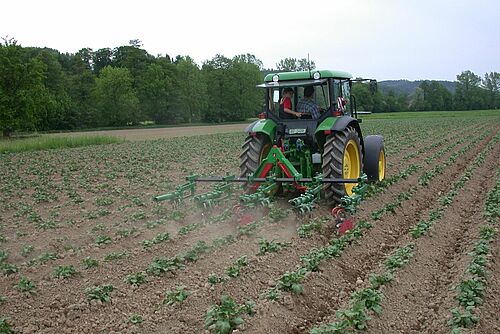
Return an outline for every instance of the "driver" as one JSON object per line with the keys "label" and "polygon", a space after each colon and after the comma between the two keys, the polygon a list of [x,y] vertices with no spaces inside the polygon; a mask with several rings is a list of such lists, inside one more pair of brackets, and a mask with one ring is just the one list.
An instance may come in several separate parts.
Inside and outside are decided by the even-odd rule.
{"label": "driver", "polygon": [[298,102],[297,106],[297,110],[298,112],[311,115],[312,119],[318,119],[320,116],[320,112],[318,107],[314,100],[313,95],[314,97],[314,87],[312,86],[306,86],[304,89],[304,97]]}

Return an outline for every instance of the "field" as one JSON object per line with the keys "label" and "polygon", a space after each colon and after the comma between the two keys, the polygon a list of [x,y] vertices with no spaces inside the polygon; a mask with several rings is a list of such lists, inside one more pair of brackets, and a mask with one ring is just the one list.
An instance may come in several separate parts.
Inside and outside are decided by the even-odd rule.
{"label": "field", "polygon": [[238,172],[238,156],[246,134],[239,132],[195,135],[156,139],[156,135],[122,143],[0,155],[0,293],[0,333],[124,333],[216,333],[230,333],[232,328],[245,333],[439,333],[500,333],[500,245],[498,231],[500,191],[500,113],[459,113],[460,117],[389,117],[382,119],[367,116],[361,125],[365,134],[384,134],[388,164],[386,181],[373,186],[355,214],[356,226],[350,233],[339,237],[331,223],[330,207],[323,205],[305,216],[293,211],[285,199],[278,199],[269,207],[248,208],[243,215],[234,210],[240,190],[231,199],[205,210],[187,199],[178,206],[168,202],[153,202],[152,197],[172,190],[191,172],[218,175]]}

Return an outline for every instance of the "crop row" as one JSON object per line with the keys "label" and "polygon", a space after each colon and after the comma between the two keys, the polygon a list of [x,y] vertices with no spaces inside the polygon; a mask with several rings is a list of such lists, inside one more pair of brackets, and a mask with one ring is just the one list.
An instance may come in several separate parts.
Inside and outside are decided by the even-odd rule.
{"label": "crop row", "polygon": [[[368,312],[372,311],[378,314],[382,312],[381,303],[384,294],[379,290],[382,286],[388,284],[393,280],[396,269],[401,268],[408,263],[413,254],[416,246],[415,242],[410,242],[398,249],[384,261],[384,269],[383,273],[379,275],[375,274],[370,274],[370,286],[359,291],[352,292],[349,302],[349,307],[346,309],[342,309],[336,312],[337,321],[316,327],[311,330],[311,334],[323,334],[348,333],[354,330],[363,330],[367,328],[367,323],[369,319]],[[486,155],[495,145],[499,137],[497,136],[477,155],[473,162],[466,170],[459,179],[454,182],[447,194],[440,197],[438,201],[438,207],[429,214],[430,218],[426,221],[422,221],[409,231],[413,238],[417,239],[423,236],[427,230],[431,228],[433,224],[441,218],[443,212],[451,203],[458,192],[470,178],[474,170],[482,164]],[[493,238],[489,229],[486,234],[490,239]]]}

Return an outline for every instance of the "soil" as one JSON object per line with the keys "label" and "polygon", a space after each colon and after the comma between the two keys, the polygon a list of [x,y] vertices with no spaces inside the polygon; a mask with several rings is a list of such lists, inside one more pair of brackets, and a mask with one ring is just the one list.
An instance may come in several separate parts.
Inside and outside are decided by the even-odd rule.
{"label": "soil", "polygon": [[[255,316],[243,316],[244,322],[235,332],[258,333],[307,333],[312,327],[335,320],[335,311],[346,307],[352,292],[367,285],[369,274],[378,272],[389,253],[413,240],[408,231],[439,205],[437,201],[498,133],[499,121],[483,120],[468,128],[461,128],[452,119],[441,129],[426,124],[387,134],[388,179],[415,163],[422,166],[417,172],[399,180],[383,191],[363,201],[353,219],[370,221],[374,226],[346,248],[340,257],[323,261],[317,271],[306,274],[302,294],[283,293],[275,302],[262,297],[285,272],[295,270],[303,265],[301,258],[313,249],[326,246],[336,236],[328,205],[322,203],[312,214],[303,215],[292,211],[286,197],[276,200],[271,209],[258,206],[238,211],[239,189],[212,209],[203,209],[187,199],[180,204],[151,201],[152,196],[174,190],[188,172],[206,172],[219,175],[227,170],[237,174],[239,160],[227,158],[238,155],[242,134],[218,135],[217,141],[227,143],[214,150],[211,143],[214,137],[200,135],[242,130],[243,124],[204,127],[101,131],[97,133],[123,136],[134,142],[100,147],[13,155],[0,162],[2,199],[0,203],[0,233],[4,238],[0,248],[8,253],[7,262],[17,266],[18,272],[3,276],[0,285],[0,318],[6,318],[16,333],[209,333],[204,327],[206,312],[226,294],[241,304],[249,300],[255,301]],[[382,314],[370,316],[367,333],[443,333],[452,330],[447,324],[456,302],[452,288],[463,276],[469,260],[468,254],[478,236],[487,194],[496,181],[500,150],[498,144],[490,152],[427,235],[416,241],[415,254],[409,265],[398,271],[395,280],[383,288]],[[500,250],[498,235],[493,242],[488,275],[488,292],[478,312],[481,320],[471,333],[496,333],[500,327],[498,312],[500,289]],[[196,260],[184,262],[185,267],[158,276],[148,273],[146,283],[137,286],[125,282],[130,275],[145,271],[156,258],[181,256],[201,245],[207,246]],[[420,176],[445,162],[456,152],[469,147],[427,186],[419,185]],[[410,189],[413,194],[391,213],[384,214],[380,220],[373,221],[371,214]],[[112,284],[114,288],[109,301],[90,300],[85,292],[90,286]],[[321,217],[329,218],[321,230],[303,239],[296,234],[299,226]],[[165,293],[182,286],[190,293],[185,301],[171,305],[164,304]],[[259,239],[289,243],[279,251],[259,255]],[[225,270],[243,256],[247,257],[248,265],[241,267],[239,277],[229,278]],[[73,266],[79,273],[66,279],[53,277],[57,266]],[[23,292],[16,288],[22,276],[28,278],[36,285],[32,292]],[[145,247],[143,242],[169,232],[170,239]],[[88,257],[98,260],[100,265],[86,270],[82,261]],[[48,252],[57,253],[57,259],[41,262],[39,257]],[[213,285],[207,282],[211,273],[226,279]],[[95,241],[101,236],[110,236],[111,242],[98,245]],[[132,315],[141,315],[143,322],[135,325],[129,321]],[[484,137],[470,147],[469,142],[484,133]],[[210,191],[210,185],[202,185],[197,192]],[[52,228],[40,227],[52,221],[57,225]],[[26,253],[26,246],[33,246],[34,251]],[[109,259],[120,252],[124,257]],[[81,196],[81,201],[75,201],[75,193]],[[149,142],[145,139],[169,138]]]}

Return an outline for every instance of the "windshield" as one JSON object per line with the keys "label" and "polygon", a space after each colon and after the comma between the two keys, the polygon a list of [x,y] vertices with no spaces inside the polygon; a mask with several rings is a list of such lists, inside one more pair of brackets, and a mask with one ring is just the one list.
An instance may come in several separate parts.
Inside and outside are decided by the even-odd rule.
{"label": "windshield", "polygon": [[[314,92],[310,98],[318,107],[318,109],[324,110],[328,110],[330,103],[328,91],[328,82],[324,82],[314,85],[307,85],[295,86],[287,87],[293,89],[293,94],[290,99],[291,100],[292,108],[295,111],[299,102],[304,99],[304,89],[309,86],[313,86]],[[273,87],[268,89],[268,93],[267,95],[268,99],[267,104],[269,112],[270,112],[277,116],[280,108],[280,102],[282,102],[284,96],[283,92],[284,88],[282,87]]]}

